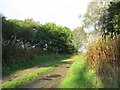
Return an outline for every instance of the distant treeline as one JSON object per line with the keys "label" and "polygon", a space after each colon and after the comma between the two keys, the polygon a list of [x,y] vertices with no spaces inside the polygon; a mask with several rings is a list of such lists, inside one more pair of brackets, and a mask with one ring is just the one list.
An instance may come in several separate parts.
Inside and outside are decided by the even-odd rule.
{"label": "distant treeline", "polygon": [[69,28],[60,26],[55,25],[57,24],[51,23],[47,23],[43,25],[38,22],[33,21],[33,19],[27,19],[23,20],[11,19],[7,20],[6,17],[3,16],[2,19],[2,55],[3,63],[13,62],[22,58],[33,58],[34,56],[46,54],[71,54],[76,52],[76,50],[73,44],[72,32]]}

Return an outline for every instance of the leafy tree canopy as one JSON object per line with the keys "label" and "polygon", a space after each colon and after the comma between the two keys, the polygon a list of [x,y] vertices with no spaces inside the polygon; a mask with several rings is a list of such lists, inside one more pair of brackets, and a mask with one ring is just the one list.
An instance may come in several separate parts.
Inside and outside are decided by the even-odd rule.
{"label": "leafy tree canopy", "polygon": [[74,29],[73,32],[73,41],[76,49],[79,50],[81,48],[87,37],[87,33],[85,32],[83,27],[78,27]]}
{"label": "leafy tree canopy", "polygon": [[107,35],[109,32],[113,33],[120,34],[120,1],[116,2],[110,2],[109,6],[104,12],[101,16],[101,18],[99,20],[99,26],[100,26],[103,33],[103,34]]}

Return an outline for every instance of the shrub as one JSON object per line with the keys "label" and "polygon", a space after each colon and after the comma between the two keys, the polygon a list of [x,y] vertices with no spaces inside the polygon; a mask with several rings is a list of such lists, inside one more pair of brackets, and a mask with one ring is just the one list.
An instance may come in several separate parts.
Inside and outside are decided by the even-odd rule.
{"label": "shrub", "polygon": [[[118,87],[119,83],[120,75],[119,77],[120,67],[120,57],[119,59],[120,53],[120,35],[117,36],[113,35],[115,36],[111,38],[111,35],[107,36],[106,38],[102,38],[102,36],[95,36],[94,39],[93,39],[89,42],[87,46],[87,50],[88,50],[86,54],[87,58],[87,62],[91,68],[95,69],[96,73],[101,79],[105,87],[109,87],[109,85],[107,84],[112,83],[114,87]],[[108,83],[105,82],[108,81],[110,82]],[[115,80],[116,84],[112,82],[114,82]]]}

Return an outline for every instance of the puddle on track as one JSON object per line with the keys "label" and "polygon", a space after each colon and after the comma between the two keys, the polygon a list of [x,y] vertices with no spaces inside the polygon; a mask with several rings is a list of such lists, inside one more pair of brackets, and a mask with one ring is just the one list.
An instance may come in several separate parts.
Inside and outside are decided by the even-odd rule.
{"label": "puddle on track", "polygon": [[60,74],[50,74],[46,76],[44,76],[38,80],[52,80],[57,78],[61,76]]}
{"label": "puddle on track", "polygon": [[50,78],[56,78],[62,76],[59,74],[51,74],[46,77]]}

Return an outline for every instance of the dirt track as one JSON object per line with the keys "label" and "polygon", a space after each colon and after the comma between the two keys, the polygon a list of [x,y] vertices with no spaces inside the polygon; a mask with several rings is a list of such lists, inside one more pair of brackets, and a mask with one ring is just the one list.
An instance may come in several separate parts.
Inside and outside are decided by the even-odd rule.
{"label": "dirt track", "polygon": [[71,61],[67,61],[58,65],[58,66],[51,70],[47,72],[42,75],[38,76],[35,80],[32,81],[28,84],[20,88],[57,88],[58,86],[58,85],[62,79],[66,76],[69,69],[71,65],[75,60],[69,60]]}

